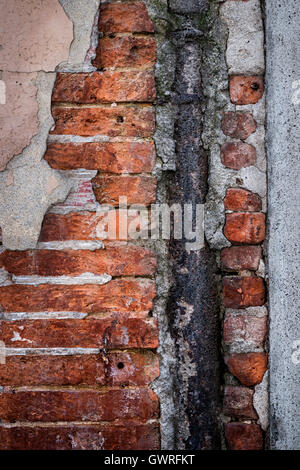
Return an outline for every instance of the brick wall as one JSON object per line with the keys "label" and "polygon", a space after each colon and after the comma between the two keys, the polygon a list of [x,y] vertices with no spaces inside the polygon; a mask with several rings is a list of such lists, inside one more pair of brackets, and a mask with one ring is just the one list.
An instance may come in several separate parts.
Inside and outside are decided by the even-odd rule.
{"label": "brick wall", "polygon": [[[227,367],[224,391],[225,438],[228,450],[261,450],[264,445],[264,432],[267,425],[261,413],[267,406],[267,384],[264,378],[268,365],[268,357],[266,352],[267,338],[267,322],[265,272],[264,267],[264,243],[266,232],[266,202],[263,196],[264,184],[258,183],[259,177],[264,181],[266,170],[264,152],[264,120],[265,116],[264,101],[263,49],[257,49],[263,40],[262,19],[259,1],[233,2],[229,0],[223,5],[223,13],[227,21],[229,32],[229,41],[227,45],[227,55],[229,99],[227,110],[223,113],[221,127],[226,140],[221,147],[221,163],[229,170],[234,170],[236,175],[234,187],[227,186],[224,200],[225,222],[223,232],[230,245],[221,251],[221,267],[223,275],[223,300],[225,312],[223,327],[224,360]],[[249,185],[255,186],[251,180],[256,180],[256,186],[261,192],[261,196],[254,190],[249,190]],[[259,397],[262,381],[265,393]],[[253,168],[257,169],[254,177],[250,174]],[[245,12],[245,2],[248,8]]]}
{"label": "brick wall", "polygon": [[[160,448],[159,401],[151,386],[159,375],[158,352],[158,324],[152,313],[156,291],[155,278],[157,259],[153,250],[127,235],[128,225],[133,221],[142,226],[145,222],[135,214],[111,237],[102,242],[106,221],[99,204],[109,204],[116,209],[118,223],[123,215],[118,205],[120,196],[126,196],[128,204],[152,204],[156,201],[157,183],[155,175],[156,151],[154,143],[156,94],[154,76],[156,49],[154,26],[142,1],[102,2],[99,18],[99,41],[93,63],[96,71],[89,73],[58,72],[52,98],[52,114],[56,124],[49,135],[45,161],[70,179],[72,188],[66,200],[52,207],[45,216],[37,249],[28,251],[0,250],[1,285],[0,290],[1,319],[0,338],[7,347],[6,364],[0,364],[0,449],[156,449]],[[191,119],[195,138],[192,149],[177,136],[177,154],[181,155],[183,173],[176,173],[180,185],[171,188],[180,199],[184,170],[191,176],[196,195],[201,189],[210,209],[210,194],[221,196],[221,221],[217,202],[213,207],[206,236],[212,250],[198,267],[210,262],[215,251],[219,252],[222,277],[224,320],[222,326],[225,369],[223,411],[224,432],[227,449],[262,450],[267,426],[267,305],[264,243],[266,232],[266,164],[264,154],[264,66],[262,17],[259,0],[228,0],[222,3],[220,16],[228,28],[227,51],[228,83],[220,101],[224,103],[217,131],[218,139],[205,147],[211,159],[208,196],[206,198],[206,175],[192,174],[188,159],[193,152],[197,161],[201,138],[202,115],[198,114],[201,125],[189,113],[177,116]],[[177,335],[174,339],[181,363],[173,375],[182,369],[184,380],[191,389],[188,396],[196,397],[209,383],[202,380],[211,344],[201,348],[193,336],[194,360],[184,345],[190,335],[183,328],[181,315]],[[199,267],[198,275],[208,290],[203,298],[192,262],[196,297],[188,329],[203,338],[207,325],[203,314],[213,282]],[[165,96],[178,102],[184,52],[183,48],[177,58],[177,85]],[[176,297],[172,314],[189,305]],[[177,426],[177,441],[183,429],[189,434],[185,417]],[[190,362],[198,367],[199,385],[191,380],[193,372]],[[160,117],[161,133],[175,126]],[[172,2],[176,12],[188,15],[190,9]],[[184,402],[186,390],[180,389],[178,402]],[[204,71],[203,94],[209,95]],[[197,91],[190,99],[198,103],[201,93]],[[201,432],[207,437],[206,423],[203,417]],[[190,445],[199,446],[199,431]],[[222,88],[221,79],[209,99]],[[175,411],[178,421],[182,417],[180,406]],[[217,334],[208,335],[210,343],[216,341]],[[164,32],[159,31],[161,44],[165,44]],[[167,134],[168,146],[172,140],[175,136]],[[211,109],[203,118],[209,122]],[[170,162],[164,169],[174,169]],[[174,420],[169,415],[165,425]],[[219,227],[214,230],[213,217]],[[211,329],[212,317],[207,315]]]}
{"label": "brick wall", "polygon": [[152,138],[155,128],[155,118],[152,104],[155,98],[154,71],[156,51],[153,26],[143,2],[102,3],[99,24],[100,39],[94,62],[97,71],[90,73],[58,73],[52,97],[55,126],[51,132],[45,157],[50,166],[63,172],[71,179],[73,188],[66,201],[52,208],[45,217],[37,250],[18,252],[3,250],[0,256],[0,267],[10,273],[7,282],[0,290],[0,301],[2,309],[1,339],[9,349],[5,364],[0,364],[0,413],[2,424],[0,430],[0,449],[156,449],[160,448],[158,399],[150,385],[159,374],[157,353],[158,341],[157,321],[150,315],[156,292],[154,277],[156,266],[156,255],[133,240],[108,240],[102,244],[98,229],[104,216],[98,211],[99,203],[108,203],[117,207],[119,196],[127,196],[129,203],[150,204],[155,201],[156,181],[152,173],[155,161],[155,150]]}

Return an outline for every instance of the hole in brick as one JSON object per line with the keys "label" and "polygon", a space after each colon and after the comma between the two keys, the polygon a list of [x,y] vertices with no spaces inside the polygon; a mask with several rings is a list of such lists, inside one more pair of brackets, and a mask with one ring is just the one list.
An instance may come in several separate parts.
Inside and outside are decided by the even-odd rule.
{"label": "hole in brick", "polygon": [[124,367],[124,363],[123,362],[119,362],[117,365],[117,366],[119,369],[123,369]]}
{"label": "hole in brick", "polygon": [[130,52],[130,54],[134,54],[133,55],[137,53],[139,49],[135,44],[131,49]]}
{"label": "hole in brick", "polygon": [[109,36],[107,36],[111,39],[114,39],[115,38],[115,34],[109,34]]}
{"label": "hole in brick", "polygon": [[259,84],[255,82],[256,83],[251,84],[251,88],[256,91],[259,89]]}
{"label": "hole in brick", "polygon": [[123,116],[118,116],[117,119],[118,124],[119,123],[123,123],[124,121],[124,120]]}

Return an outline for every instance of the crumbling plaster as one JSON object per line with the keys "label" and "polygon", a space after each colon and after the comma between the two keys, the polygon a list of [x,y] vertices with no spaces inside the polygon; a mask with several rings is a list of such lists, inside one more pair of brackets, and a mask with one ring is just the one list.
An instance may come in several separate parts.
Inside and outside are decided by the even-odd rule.
{"label": "crumbling plaster", "polygon": [[51,169],[43,159],[48,135],[54,123],[51,113],[51,97],[57,70],[78,72],[92,70],[91,59],[93,55],[94,27],[100,1],[68,0],[0,0],[1,13],[0,44],[0,73],[1,82],[0,117],[1,125],[0,148],[0,221],[3,245],[7,248],[23,250],[36,247],[44,214],[51,205],[65,200],[73,183],[61,172]]}

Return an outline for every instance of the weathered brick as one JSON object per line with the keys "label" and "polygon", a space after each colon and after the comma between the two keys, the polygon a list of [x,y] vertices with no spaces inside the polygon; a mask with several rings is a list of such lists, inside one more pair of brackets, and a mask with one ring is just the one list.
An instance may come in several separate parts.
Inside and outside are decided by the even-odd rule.
{"label": "weathered brick", "polygon": [[3,312],[21,312],[70,311],[90,313],[113,312],[130,312],[147,311],[152,308],[152,302],[155,295],[155,284],[151,280],[115,279],[104,285],[50,285],[44,284],[36,286],[16,285],[4,286],[0,291],[0,307]]}
{"label": "weathered brick", "polygon": [[260,317],[244,314],[239,315],[233,314],[226,314],[224,325],[224,340],[225,344],[230,345],[235,343],[240,344],[245,342],[249,345],[254,348],[263,348],[266,337],[267,331],[267,316]]}
{"label": "weathered brick", "polygon": [[265,298],[265,291],[264,282],[262,278],[258,277],[225,277],[223,280],[223,289],[224,303],[226,307],[231,308],[242,308],[252,306],[260,306],[264,304]]}
{"label": "weathered brick", "polygon": [[230,371],[243,385],[248,386],[253,386],[259,384],[262,380],[267,368],[268,361],[267,354],[263,353],[249,353],[245,354],[233,354],[226,358],[226,363]]}
{"label": "weathered brick", "polygon": [[231,76],[229,82],[229,86],[230,96],[231,102],[237,105],[241,105],[254,104],[258,102],[262,97],[264,93],[264,81],[263,77],[259,76]]}
{"label": "weathered brick", "polygon": [[[120,210],[115,210],[117,231],[115,235],[108,232],[108,225],[105,212],[71,212],[67,214],[60,214],[50,213],[45,216],[41,230],[40,241],[43,242],[57,241],[76,240],[103,240],[103,232],[107,233],[106,240],[131,239],[130,232],[130,224],[134,221],[139,228],[138,222],[140,219],[140,226],[143,227],[149,225],[149,220],[144,220],[141,215],[135,214],[128,214],[127,220],[123,220],[120,216]],[[121,233],[124,232],[125,237]]]}
{"label": "weathered brick", "polygon": [[222,121],[222,129],[224,134],[233,138],[244,140],[248,138],[251,134],[255,132],[257,126],[256,122],[253,117],[250,113],[234,112],[228,112],[224,114]]}
{"label": "weathered brick", "polygon": [[251,145],[243,142],[229,142],[222,145],[221,150],[221,158],[223,165],[229,168],[236,170],[256,164],[256,152],[255,148]]}
{"label": "weathered brick", "polygon": [[247,190],[238,188],[229,188],[226,193],[226,196],[224,200],[224,205],[226,210],[237,211],[260,211],[262,207],[261,197],[257,194]]}
{"label": "weathered brick", "polygon": [[0,364],[0,379],[2,385],[16,386],[53,385],[90,385],[113,386],[144,386],[150,384],[159,374],[158,356],[150,351],[136,352],[114,352],[100,353],[100,350],[98,355],[46,356],[7,356],[5,364]]}
{"label": "weathered brick", "polygon": [[53,134],[61,134],[87,136],[92,136],[100,134],[112,137],[120,136],[131,137],[150,137],[154,134],[155,128],[155,118],[153,108],[149,107],[123,106],[118,106],[114,107],[92,108],[77,108],[53,107],[52,114],[55,121],[55,129],[50,132]]}
{"label": "weathered brick", "polygon": [[154,100],[155,96],[154,72],[149,70],[143,71],[133,71],[109,71],[89,73],[58,73],[52,96],[52,102],[81,103],[86,104],[103,103],[126,102],[150,102]]}
{"label": "weathered brick", "polygon": [[225,386],[224,398],[223,413],[227,416],[235,418],[248,419],[257,419],[258,417],[256,412],[253,406],[253,399],[254,391],[248,388],[244,387],[230,386]]}
{"label": "weathered brick", "polygon": [[148,205],[154,203],[156,199],[156,178],[151,176],[111,176],[98,174],[92,181],[94,191],[97,200],[102,204],[110,204],[115,206],[119,206],[119,197],[126,196],[128,204],[143,204]]}
{"label": "weathered brick", "polygon": [[231,243],[235,244],[258,244],[262,242],[265,238],[265,214],[261,213],[231,213],[226,215],[226,223],[224,229],[224,235]]}
{"label": "weathered brick", "polygon": [[153,142],[102,142],[80,143],[69,143],[49,142],[46,153],[44,157],[51,167],[56,169],[65,170],[78,169],[82,168],[90,170],[100,170],[104,172],[117,173],[135,173],[152,172],[155,162],[155,147]]}
{"label": "weathered brick", "polygon": [[261,247],[257,246],[234,246],[223,249],[221,253],[221,257],[222,269],[228,271],[252,270],[255,271],[258,269],[260,260],[262,255],[262,251]]}
{"label": "weathered brick", "polygon": [[225,434],[227,445],[229,450],[263,450],[263,437],[262,432],[260,426],[256,424],[234,423],[229,423],[225,425]]}
{"label": "weathered brick", "polygon": [[157,321],[152,318],[140,318],[128,317],[123,313],[101,318],[92,318],[84,320],[71,319],[39,320],[1,321],[0,330],[0,340],[6,344],[6,347],[11,347],[20,348],[24,347],[41,348],[73,348],[77,347],[88,348],[125,349],[128,348],[145,348],[156,349],[158,346],[158,338]]}
{"label": "weathered brick", "polygon": [[64,276],[62,275],[75,276],[89,272],[95,274],[101,274],[106,273],[112,276],[130,276],[135,275],[139,276],[154,275],[156,268],[156,256],[149,250],[138,246],[122,245],[117,245],[94,251],[82,250],[41,250],[19,251],[5,251],[0,254],[0,267],[5,268],[8,272],[18,276],[28,275],[47,276]]}
{"label": "weathered brick", "polygon": [[134,3],[109,3],[101,5],[99,19],[99,31],[104,32],[114,32],[118,33],[122,32],[139,33],[145,32],[150,33],[154,32],[154,26],[148,14],[147,8],[143,2],[136,2]]}
{"label": "weathered brick", "polygon": [[0,394],[0,414],[2,422],[29,421],[35,422],[82,421],[101,421],[110,422],[116,420],[138,419],[143,420],[154,419],[158,418],[159,410],[158,398],[152,390],[143,388],[135,389],[97,391],[93,390],[39,391],[7,391]]}
{"label": "weathered brick", "polygon": [[158,450],[160,447],[160,439],[159,424],[155,422],[147,424],[143,424],[128,422],[115,425],[81,425],[59,426],[38,426],[34,427],[28,426],[0,427],[0,450],[104,450]]}
{"label": "weathered brick", "polygon": [[156,57],[156,43],[155,38],[150,36],[146,37],[126,36],[120,37],[105,37],[100,39],[96,52],[96,57],[92,64],[97,68],[116,67],[147,67],[155,65]]}

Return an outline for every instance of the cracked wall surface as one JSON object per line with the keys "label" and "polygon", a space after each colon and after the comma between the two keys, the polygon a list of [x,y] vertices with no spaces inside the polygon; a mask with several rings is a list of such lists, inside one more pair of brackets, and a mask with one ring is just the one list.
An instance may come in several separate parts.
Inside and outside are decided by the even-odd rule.
{"label": "cracked wall surface", "polygon": [[6,248],[22,250],[35,247],[39,236],[42,220],[48,208],[53,204],[64,201],[71,188],[72,182],[59,172],[50,168],[43,158],[46,148],[47,137],[54,123],[51,113],[51,97],[57,70],[90,70],[93,53],[93,29],[99,5],[98,0],[88,2],[63,0],[54,2],[49,0],[15,0],[8,2],[1,0],[0,57],[1,90],[0,111],[1,130],[0,145],[0,220],[3,244]]}

